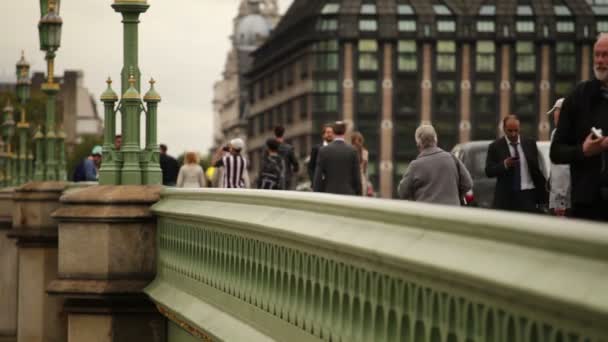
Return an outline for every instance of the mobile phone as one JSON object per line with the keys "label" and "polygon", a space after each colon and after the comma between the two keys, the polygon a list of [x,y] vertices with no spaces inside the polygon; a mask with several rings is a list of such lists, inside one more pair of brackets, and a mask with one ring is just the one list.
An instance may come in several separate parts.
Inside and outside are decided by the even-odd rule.
{"label": "mobile phone", "polygon": [[604,137],[602,129],[599,129],[595,127],[592,127],[591,129],[591,133],[596,137],[594,138],[600,139]]}

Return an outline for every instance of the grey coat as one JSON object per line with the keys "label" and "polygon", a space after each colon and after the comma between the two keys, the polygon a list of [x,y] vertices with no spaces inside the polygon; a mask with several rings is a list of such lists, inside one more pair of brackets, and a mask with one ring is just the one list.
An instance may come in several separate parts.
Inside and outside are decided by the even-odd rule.
{"label": "grey coat", "polygon": [[[400,198],[416,201],[436,204],[455,205],[460,205],[460,196],[462,196],[472,188],[472,179],[469,172],[463,164],[449,153],[437,147],[431,147],[423,150],[415,160],[411,162],[399,185],[398,190]],[[460,170],[460,179],[458,179],[458,167]]]}
{"label": "grey coat", "polygon": [[332,143],[320,149],[316,167],[313,188],[315,192],[321,192],[346,195],[362,195],[361,182],[361,176],[358,156],[355,149],[341,140],[334,140]]}

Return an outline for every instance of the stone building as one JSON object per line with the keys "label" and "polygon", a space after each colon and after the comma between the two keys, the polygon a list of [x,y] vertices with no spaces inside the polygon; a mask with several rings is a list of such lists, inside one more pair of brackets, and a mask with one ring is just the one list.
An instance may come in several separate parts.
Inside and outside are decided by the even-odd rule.
{"label": "stone building", "polygon": [[556,98],[566,95],[578,82],[592,77],[592,47],[597,33],[608,30],[608,2],[601,0],[464,0],[295,0],[271,36],[254,54],[254,64],[249,74],[251,111],[248,117],[249,152],[255,170],[266,138],[272,135],[272,127],[278,124],[287,125],[287,140],[294,145],[299,156],[305,161],[312,144],[319,142],[320,125],[340,118],[349,123],[352,129],[363,132],[370,152],[369,177],[382,197],[390,197],[408,164],[418,154],[413,140],[415,128],[422,122],[431,122],[437,129],[441,148],[450,149],[459,142],[497,138],[501,118],[513,112],[521,117],[523,134],[547,140],[551,127],[545,113]]}
{"label": "stone building", "polygon": [[251,54],[269,35],[279,20],[277,0],[241,0],[238,13],[233,22],[233,33],[231,37],[232,46],[227,55],[222,79],[214,84],[213,108],[214,112],[214,143],[216,147],[226,144],[229,140],[238,137],[246,140],[247,114],[249,110],[248,95],[248,88],[245,84],[244,75],[250,69],[252,62]]}

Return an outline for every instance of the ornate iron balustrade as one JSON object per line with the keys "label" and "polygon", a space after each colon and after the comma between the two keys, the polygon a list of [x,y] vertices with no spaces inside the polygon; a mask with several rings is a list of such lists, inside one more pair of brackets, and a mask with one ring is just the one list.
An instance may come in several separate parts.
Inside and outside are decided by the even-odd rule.
{"label": "ornate iron balustrade", "polygon": [[169,190],[152,209],[158,216],[158,275],[146,291],[168,317],[196,336],[211,340],[350,341],[476,341],[608,342],[608,229],[605,225],[491,211],[426,205],[414,203],[300,193],[214,190],[191,191]]}

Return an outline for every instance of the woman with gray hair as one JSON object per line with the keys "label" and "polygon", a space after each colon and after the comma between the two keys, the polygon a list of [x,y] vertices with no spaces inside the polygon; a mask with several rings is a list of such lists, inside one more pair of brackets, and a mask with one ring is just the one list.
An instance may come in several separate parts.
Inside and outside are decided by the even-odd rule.
{"label": "woman with gray hair", "polygon": [[443,150],[437,146],[437,134],[432,125],[422,125],[415,131],[415,140],[420,153],[416,159],[410,163],[398,187],[398,195],[403,199],[436,204],[453,205],[462,205],[464,194],[472,189],[472,178],[464,165],[450,153]]}

